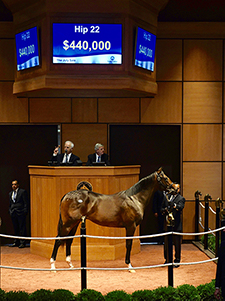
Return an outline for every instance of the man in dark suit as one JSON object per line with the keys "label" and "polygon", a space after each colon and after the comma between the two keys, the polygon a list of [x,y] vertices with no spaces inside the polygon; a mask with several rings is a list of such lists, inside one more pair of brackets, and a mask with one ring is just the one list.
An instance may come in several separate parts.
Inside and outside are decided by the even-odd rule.
{"label": "man in dark suit", "polygon": [[88,160],[86,164],[88,166],[92,166],[93,164],[93,162],[105,162],[105,165],[109,166],[110,164],[110,162],[107,154],[104,153],[104,145],[100,144],[101,143],[96,143],[95,148],[95,153],[93,154],[88,155]]}
{"label": "man in dark suit", "polygon": [[[162,204],[162,208],[161,210],[164,215],[165,215],[167,224],[170,223],[172,226],[173,231],[178,232],[182,232],[182,211],[184,207],[185,203],[185,198],[179,193],[180,189],[180,187],[177,192],[178,193],[174,195],[172,194],[165,194]],[[182,236],[180,235],[173,235],[173,237],[175,248],[175,258],[174,263],[178,263],[180,262],[181,256],[181,248]],[[167,241],[168,235],[166,238],[165,236],[164,253],[165,263],[167,263],[167,256],[168,246]],[[178,264],[174,266],[179,268]]]}
{"label": "man in dark suit", "polygon": [[[13,182],[12,180],[12,189],[13,189],[9,194],[9,213],[11,217],[14,229],[15,235],[16,236],[20,236],[25,237],[27,236],[26,227],[26,216],[28,212],[28,195],[26,191],[26,190],[19,188],[19,184],[18,180],[14,180]],[[25,240],[23,239],[15,239],[13,245],[12,243],[12,247],[16,247],[17,245],[20,249],[25,247]]]}
{"label": "man in dark suit", "polygon": [[72,153],[74,146],[73,142],[70,141],[66,141],[64,147],[64,153],[60,154],[58,154],[60,146],[57,146],[54,150],[53,155],[51,159],[52,162],[56,162],[52,164],[55,165],[63,165],[78,166],[79,164],[80,158]]}
{"label": "man in dark suit", "polygon": [[222,241],[220,247],[218,255],[218,259],[216,275],[215,288],[215,290],[214,295],[217,300],[221,300],[220,292],[220,288],[221,288],[223,300],[225,300],[225,241]]}

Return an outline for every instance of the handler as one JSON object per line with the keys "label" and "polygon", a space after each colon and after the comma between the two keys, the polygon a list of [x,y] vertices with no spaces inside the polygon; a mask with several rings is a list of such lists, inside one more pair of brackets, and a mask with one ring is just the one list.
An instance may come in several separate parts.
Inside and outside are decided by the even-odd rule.
{"label": "handler", "polygon": [[[166,225],[168,220],[170,220],[173,231],[178,232],[182,232],[182,211],[184,208],[185,203],[185,199],[184,197],[180,195],[180,184],[176,194],[165,194],[164,197],[162,204],[162,208],[161,210],[164,215],[165,215],[166,219]],[[173,239],[175,247],[175,256],[174,263],[179,263],[180,263],[181,255],[181,248],[182,236],[180,235],[173,235]],[[167,250],[168,248],[167,239],[165,239],[164,249],[164,253],[165,263],[168,263],[167,256]],[[180,265],[176,264],[175,267],[180,267],[178,266]]]}

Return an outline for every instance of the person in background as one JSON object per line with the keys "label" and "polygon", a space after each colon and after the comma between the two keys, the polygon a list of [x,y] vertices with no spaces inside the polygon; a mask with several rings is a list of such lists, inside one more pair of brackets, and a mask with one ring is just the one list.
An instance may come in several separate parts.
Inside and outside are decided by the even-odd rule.
{"label": "person in background", "polygon": [[[19,182],[18,180],[14,180],[13,182],[12,180],[12,190],[9,194],[9,213],[11,217],[14,229],[15,235],[16,236],[26,237],[27,236],[26,225],[26,216],[28,213],[28,195],[26,191],[26,190],[20,188],[19,186]],[[26,244],[26,243],[25,239],[15,239],[13,244],[10,246],[15,247],[24,248]]]}
{"label": "person in background", "polygon": [[66,141],[64,147],[64,153],[60,154],[58,153],[59,151],[60,146],[55,147],[51,161],[57,165],[61,165],[63,162],[63,165],[78,166],[78,161],[80,161],[80,158],[72,153],[74,147],[74,143],[70,141]]}
{"label": "person in background", "polygon": [[[158,224],[158,233],[163,233],[164,231],[164,216],[161,211],[162,204],[164,197],[164,192],[159,190],[155,192],[153,199],[153,212],[155,217],[156,217]],[[158,244],[162,245],[164,241],[164,236],[160,236],[162,237],[158,237]]]}
{"label": "person in background", "polygon": [[110,164],[110,162],[108,156],[105,152],[104,147],[105,146],[100,143],[96,143],[94,148],[96,153],[88,155],[88,160],[86,164],[88,166],[92,166],[93,164],[93,162],[105,162],[105,165],[109,166]]}
{"label": "person in background", "polygon": [[[215,289],[214,295],[217,300],[221,300],[221,293],[222,291],[222,300],[225,300],[225,241],[222,241],[219,249],[218,258],[217,268],[216,272]],[[220,289],[221,287],[221,292],[220,293]]]}
{"label": "person in background", "polygon": [[[165,194],[163,199],[161,211],[165,215],[166,219],[167,220],[173,218],[173,224],[172,222],[173,231],[178,232],[182,232],[182,212],[184,208],[185,202],[185,198],[179,193],[180,191],[180,185],[179,187],[176,194]],[[182,236],[180,235],[173,235],[173,237],[175,248],[175,256],[174,263],[179,263],[181,258],[181,248]],[[165,238],[164,249],[164,253],[165,263],[167,263],[167,248],[168,250],[167,241],[167,237]],[[176,264],[175,267],[179,267],[179,264]]]}

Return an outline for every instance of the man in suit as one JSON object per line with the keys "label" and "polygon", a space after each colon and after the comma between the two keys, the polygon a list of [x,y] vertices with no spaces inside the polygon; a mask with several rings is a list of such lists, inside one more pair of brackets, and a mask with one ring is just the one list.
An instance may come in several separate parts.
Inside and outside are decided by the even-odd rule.
{"label": "man in suit", "polygon": [[101,143],[96,143],[95,146],[95,153],[93,154],[88,155],[88,160],[86,164],[88,166],[92,166],[93,164],[93,162],[105,162],[105,165],[109,166],[110,164],[110,162],[107,154],[104,153],[104,145],[100,144]]}
{"label": "man in suit", "polygon": [[[162,204],[162,208],[161,210],[164,215],[165,215],[167,224],[170,219],[173,218],[173,220],[171,224],[172,226],[173,231],[178,232],[182,232],[182,211],[184,208],[185,202],[185,198],[179,193],[180,189],[180,187],[179,187],[177,192],[178,193],[174,195],[172,194],[165,194]],[[182,236],[180,235],[173,235],[173,237],[175,248],[175,256],[174,263],[178,263],[180,262],[181,256],[181,248]],[[168,236],[166,236],[165,239],[164,249],[164,253],[165,263],[167,263],[167,257],[168,247],[167,240]],[[178,264],[174,266],[179,268]]]}
{"label": "man in suit", "polygon": [[72,153],[74,147],[74,143],[70,141],[66,141],[64,147],[64,153],[60,154],[58,154],[60,146],[57,146],[54,150],[53,155],[51,160],[53,163],[54,161],[56,165],[64,165],[77,166],[79,165],[78,160],[80,161],[80,158]]}
{"label": "man in suit", "polygon": [[[18,180],[14,180],[13,182],[12,180],[12,190],[9,194],[9,213],[11,217],[14,229],[15,235],[16,236],[20,236],[25,237],[27,236],[26,227],[26,216],[28,212],[28,195],[26,191],[26,190],[19,188],[19,184]],[[15,247],[24,248],[26,243],[25,244],[25,239],[15,239],[13,245],[12,243],[12,247]]]}
{"label": "man in suit", "polygon": [[217,300],[221,300],[221,296],[220,289],[221,287],[223,301],[224,299],[225,301],[225,241],[222,241],[220,247],[218,255],[218,260],[216,273],[215,290],[214,295]]}

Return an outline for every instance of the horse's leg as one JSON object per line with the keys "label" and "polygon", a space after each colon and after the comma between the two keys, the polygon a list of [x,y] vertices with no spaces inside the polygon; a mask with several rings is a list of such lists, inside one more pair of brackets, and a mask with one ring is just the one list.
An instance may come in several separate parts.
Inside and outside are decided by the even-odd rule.
{"label": "horse's leg", "polygon": [[[57,255],[58,250],[60,246],[62,243],[62,241],[58,239],[55,240],[55,241],[53,250],[50,261],[51,267],[51,269],[55,269],[55,263]],[[65,232],[65,229],[62,220],[61,214],[60,213],[58,224],[58,233],[57,237],[63,236],[62,234],[63,232],[63,228]]]}
{"label": "horse's leg", "polygon": [[[125,263],[128,264],[129,270],[130,272],[134,272],[136,271],[132,269],[132,266],[130,261],[130,257],[132,246],[133,239],[127,239],[126,242],[126,252]],[[132,227],[126,228],[126,237],[132,236],[132,238],[136,229],[136,227],[134,224]]]}
{"label": "horse's leg", "polygon": [[[68,264],[70,268],[73,268],[74,267],[72,263],[71,256],[71,245],[73,241],[73,238],[69,239],[67,239],[66,242],[66,261]],[[77,228],[79,224],[78,222],[78,224],[74,226],[74,228],[70,231],[69,236],[74,236],[76,232]]]}
{"label": "horse's leg", "polygon": [[55,269],[55,262],[58,250],[61,244],[61,241],[58,239],[55,240],[55,241],[53,250],[50,261],[51,267],[51,269]]}
{"label": "horse's leg", "polygon": [[51,269],[55,269],[55,263],[57,254],[59,247],[65,243],[65,240],[60,240],[59,237],[63,237],[67,236],[70,231],[70,230],[67,229],[71,229],[70,225],[63,224],[61,216],[61,214],[59,219],[58,226],[58,236],[57,234],[58,239],[55,240],[55,242],[53,250],[50,261],[51,267]]}

